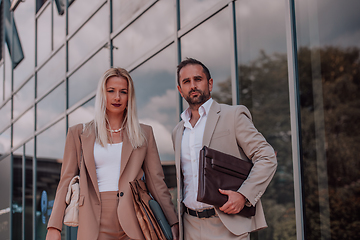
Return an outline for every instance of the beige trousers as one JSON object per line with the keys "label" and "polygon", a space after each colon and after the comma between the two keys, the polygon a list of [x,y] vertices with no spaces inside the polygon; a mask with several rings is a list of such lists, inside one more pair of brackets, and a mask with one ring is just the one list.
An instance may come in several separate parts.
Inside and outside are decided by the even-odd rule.
{"label": "beige trousers", "polygon": [[116,191],[111,191],[107,192],[100,192],[101,204],[100,226],[100,230],[98,240],[125,240],[130,239],[125,233],[121,227],[118,218],[117,213],[117,209],[119,198]]}
{"label": "beige trousers", "polygon": [[190,215],[186,213],[183,214],[184,232],[184,240],[225,240],[229,239],[234,240],[250,240],[250,234],[246,233],[239,236],[233,234],[225,227],[221,221],[218,216],[207,218],[198,218]]}

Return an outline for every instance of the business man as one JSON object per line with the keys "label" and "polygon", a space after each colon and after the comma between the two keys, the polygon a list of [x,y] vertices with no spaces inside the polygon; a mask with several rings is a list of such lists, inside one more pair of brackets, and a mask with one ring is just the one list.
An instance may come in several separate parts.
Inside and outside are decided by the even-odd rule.
{"label": "business man", "polygon": [[[175,128],[172,134],[175,153],[178,193],[178,209],[180,224],[180,237],[186,240],[193,239],[199,240],[204,239],[250,239],[250,232],[267,227],[260,198],[271,180],[276,170],[277,160],[273,149],[253,125],[250,112],[245,106],[231,106],[218,103],[211,98],[211,93],[213,86],[213,80],[207,67],[198,60],[188,58],[177,66],[178,90],[183,98],[188,102],[189,106],[181,115],[182,120]],[[222,206],[218,208],[197,201],[199,162],[199,153],[203,145],[237,157],[250,159],[254,165],[248,177],[237,191],[219,190],[221,194],[228,195],[228,201]],[[256,206],[256,215],[249,218],[238,215],[245,205]]]}

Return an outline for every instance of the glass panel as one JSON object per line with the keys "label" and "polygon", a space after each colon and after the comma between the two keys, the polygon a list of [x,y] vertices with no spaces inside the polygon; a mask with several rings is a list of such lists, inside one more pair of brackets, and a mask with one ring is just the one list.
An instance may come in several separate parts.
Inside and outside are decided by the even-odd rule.
{"label": "glass panel", "polygon": [[97,45],[104,41],[108,38],[109,30],[109,8],[106,3],[76,34],[75,36],[70,39],[69,44],[69,69],[73,69],[74,65],[78,63],[94,50]]}
{"label": "glass panel", "polygon": [[180,17],[181,27],[183,27],[184,26],[197,17],[208,10],[215,5],[218,1],[219,0],[205,0],[207,1],[201,0],[181,0],[180,3]]}
{"label": "glass panel", "polygon": [[134,0],[130,1],[126,0],[117,0],[112,2],[113,30],[115,30],[130,19],[134,14],[142,8],[145,4],[150,2],[147,0]]}
{"label": "glass panel", "polygon": [[175,53],[174,45],[172,45],[161,52],[139,67],[131,73],[135,85],[136,97],[138,111],[139,121],[152,126],[159,151],[160,157],[162,161],[166,161],[175,160],[174,156],[173,147],[171,139],[171,132],[178,122],[177,109],[177,100],[178,96],[176,88],[176,78],[174,71],[176,64],[176,59],[173,54]]}
{"label": "glass panel", "polygon": [[25,240],[32,240],[33,228],[33,169],[34,147],[34,141],[32,138],[25,146],[25,199],[25,210],[24,208],[25,214]]}
{"label": "glass panel", "polygon": [[[65,119],[63,119],[50,128],[38,135],[36,148],[37,150],[37,158],[36,201],[36,239],[45,239],[47,223],[52,210],[56,190],[60,177],[60,173],[63,154],[65,143]],[[61,231],[64,239],[65,231]]]}
{"label": "glass panel", "polygon": [[22,196],[23,188],[22,184],[23,178],[22,180],[23,162],[23,147],[21,147],[15,151],[13,155],[13,179],[12,206],[12,230],[11,228],[12,234],[12,239],[22,239],[22,215],[23,209]]}
{"label": "glass panel", "polygon": [[52,50],[51,45],[51,33],[52,35],[51,26],[51,4],[49,4],[39,17],[37,20],[37,66],[41,65],[44,61],[50,54]]}
{"label": "glass panel", "polygon": [[[4,73],[3,75],[4,71],[4,64],[1,64],[0,67],[0,105],[3,102],[4,98]],[[5,49],[4,47],[3,49]]]}
{"label": "glass panel", "polygon": [[247,106],[251,112],[256,127],[273,147],[277,153],[278,167],[275,175],[265,193],[261,198],[267,222],[269,227],[258,232],[252,239],[296,239],[296,226],[294,196],[293,167],[292,160],[290,115],[287,61],[286,28],[284,18],[286,7],[285,2],[272,2],[265,0],[255,0],[251,1],[236,1],[236,16],[238,55],[239,84],[240,104]]}
{"label": "glass panel", "polygon": [[153,48],[166,38],[170,36],[174,31],[174,13],[175,15],[174,1],[169,0],[167,1],[159,1],[132,24],[122,32],[113,40],[114,50],[114,66],[123,67],[127,67],[137,59]]}
{"label": "glass panel", "polygon": [[358,239],[360,235],[356,226],[360,221],[359,188],[360,162],[357,158],[360,152],[360,128],[359,124],[360,118],[359,110],[360,102],[360,76],[359,72],[360,66],[360,24],[360,16],[357,11],[360,7],[360,2],[355,0],[344,1],[326,0],[296,1],[296,10],[298,35],[298,56],[300,96],[300,108],[301,116],[303,187],[305,220],[305,238],[310,240],[319,239]]}
{"label": "glass panel", "polygon": [[22,143],[25,139],[31,136],[34,132],[34,108],[32,108],[28,111],[15,122],[13,126],[13,145],[14,147],[18,146],[18,144]]}
{"label": "glass panel", "polygon": [[79,69],[73,74],[69,78],[68,84],[69,86],[69,107],[70,107],[77,102],[92,92],[96,90],[99,81],[102,75],[110,66],[110,62],[109,49],[104,48],[88,61]]}
{"label": "glass panel", "polygon": [[[11,161],[10,154],[9,156],[2,160],[0,160],[0,190],[1,194],[0,203],[0,239],[10,239],[10,183],[9,183],[11,175]],[[1,142],[0,144],[0,149],[1,147]],[[0,134],[0,138],[1,140],[1,136]]]}
{"label": "glass panel", "polygon": [[35,97],[35,91],[34,76],[14,95],[13,100],[14,104],[13,115],[14,119],[24,112],[27,108],[33,104]]}
{"label": "glass panel", "polygon": [[[64,43],[66,30],[65,27],[65,11],[60,15],[58,12],[56,5],[56,1],[54,1],[53,6],[53,22],[54,20],[53,27],[53,35],[54,49],[55,49],[63,43]],[[57,0],[60,2],[64,3],[67,1],[61,0]]]}
{"label": "glass panel", "polygon": [[95,111],[94,108],[95,102],[95,98],[92,98],[92,99],[78,108],[68,116],[68,120],[69,126],[73,126],[80,123],[85,123],[90,121],[94,119],[94,115]]}
{"label": "glass panel", "polygon": [[4,55],[5,55],[4,63],[5,69],[5,80],[4,93],[5,99],[9,98],[11,95],[11,86],[12,68],[11,59],[9,53],[8,48],[7,46],[3,48],[5,53]]}
{"label": "glass panel", "polygon": [[59,86],[37,104],[37,128],[35,129],[39,129],[42,127],[46,124],[53,120],[65,111],[65,83],[63,83]]}
{"label": "glass panel", "polygon": [[65,65],[66,61],[65,56],[65,49],[64,47],[61,49],[38,71],[37,78],[37,97],[38,97],[45,93],[55,82],[60,81],[60,80],[65,78]]}
{"label": "glass panel", "polygon": [[35,13],[35,0],[28,0],[18,5],[18,6],[14,12],[14,16],[16,24],[16,26],[21,42],[22,49],[24,54],[24,58],[17,66],[14,70],[14,89],[17,89],[20,84],[31,75],[34,69],[35,65]]}
{"label": "glass panel", "polygon": [[97,0],[76,0],[69,6],[68,13],[68,22],[69,34],[70,34],[76,30],[76,28],[78,28],[80,24],[86,20],[95,9],[96,6],[99,6],[100,2],[104,2],[104,0],[101,1]]}
{"label": "glass panel", "polygon": [[0,110],[0,132],[7,126],[11,123],[11,101],[10,99]]}
{"label": "glass panel", "polygon": [[1,133],[0,136],[0,157],[5,154],[9,153],[10,152],[11,140],[11,132],[9,127],[8,129]]}
{"label": "glass panel", "polygon": [[182,52],[181,56],[185,59],[187,57],[194,58],[204,63],[209,69],[214,82],[213,90],[211,96],[218,101],[223,103],[232,104],[231,81],[231,74],[230,63],[231,57],[230,50],[230,20],[228,8],[226,8],[181,38],[181,48]]}

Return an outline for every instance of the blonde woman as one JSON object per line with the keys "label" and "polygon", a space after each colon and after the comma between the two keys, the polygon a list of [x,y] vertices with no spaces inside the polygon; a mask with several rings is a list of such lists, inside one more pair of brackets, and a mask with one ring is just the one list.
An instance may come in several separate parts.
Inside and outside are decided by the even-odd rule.
{"label": "blonde woman", "polygon": [[96,96],[95,111],[95,120],[86,124],[83,130],[83,123],[69,128],[66,141],[60,181],[57,190],[53,209],[48,224],[47,240],[60,239],[65,207],[66,207],[65,198],[69,182],[78,172],[78,158],[83,154],[83,160],[80,170],[80,191],[78,239],[90,240],[105,239],[144,239],[136,217],[129,182],[140,178],[145,174],[148,189],[154,198],[159,202],[170,225],[175,239],[178,239],[178,220],[172,203],[170,194],[164,181],[164,176],[151,126],[139,124],[136,109],[134,85],[129,73],[123,68],[111,68],[105,72],[99,83]]}

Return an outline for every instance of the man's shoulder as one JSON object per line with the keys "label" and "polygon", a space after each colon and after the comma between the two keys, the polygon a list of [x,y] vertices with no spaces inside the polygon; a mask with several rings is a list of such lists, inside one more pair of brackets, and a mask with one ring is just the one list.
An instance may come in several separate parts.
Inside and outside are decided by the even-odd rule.
{"label": "man's shoulder", "polygon": [[182,119],[174,128],[172,134],[173,132],[173,136],[177,131],[178,129],[184,126],[184,122]]}

